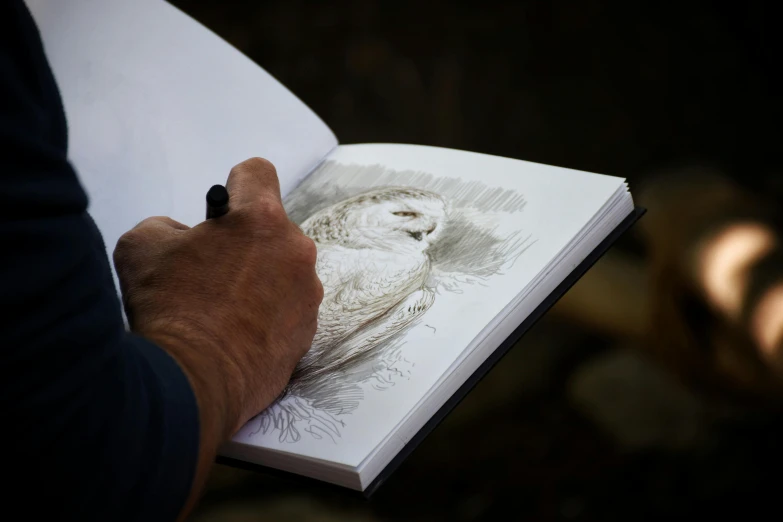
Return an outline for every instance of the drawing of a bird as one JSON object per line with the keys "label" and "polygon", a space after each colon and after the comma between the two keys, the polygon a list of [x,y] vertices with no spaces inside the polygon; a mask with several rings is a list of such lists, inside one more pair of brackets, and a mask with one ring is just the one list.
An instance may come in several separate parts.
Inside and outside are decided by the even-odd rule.
{"label": "drawing of a bird", "polygon": [[339,202],[315,213],[301,224],[302,231],[316,242],[318,251],[317,272],[324,288],[324,298],[319,311],[319,325],[311,349],[300,362],[293,376],[291,388],[294,392],[333,375],[336,370],[348,371],[373,357],[374,349],[399,335],[420,318],[434,302],[434,293],[424,285],[429,276],[431,262],[426,250],[439,236],[446,220],[447,204],[442,197],[432,192],[408,187],[386,187],[366,192]]}

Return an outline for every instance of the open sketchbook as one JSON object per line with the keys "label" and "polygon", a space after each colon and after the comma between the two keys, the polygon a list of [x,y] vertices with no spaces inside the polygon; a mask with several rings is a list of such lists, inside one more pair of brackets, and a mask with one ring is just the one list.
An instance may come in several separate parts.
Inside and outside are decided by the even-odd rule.
{"label": "open sketchbook", "polygon": [[69,126],[70,156],[90,197],[90,209],[111,251],[119,236],[149,215],[166,215],[192,226],[204,219],[204,195],[211,184],[224,183],[230,167],[251,156],[266,157],[276,164],[287,214],[318,244],[318,272],[326,291],[312,348],[299,365],[285,395],[241,429],[221,451],[221,456],[282,470],[363,491],[376,487],[394,462],[398,462],[525,330],[638,215],[624,179],[463,151],[399,144],[340,144],[328,127],[285,87],[221,39],[162,0],[29,0],[64,99]]}

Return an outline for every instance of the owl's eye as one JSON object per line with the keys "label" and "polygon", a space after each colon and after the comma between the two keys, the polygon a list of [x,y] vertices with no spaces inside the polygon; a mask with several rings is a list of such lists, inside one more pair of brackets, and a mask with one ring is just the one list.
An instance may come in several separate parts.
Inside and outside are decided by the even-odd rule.
{"label": "owl's eye", "polygon": [[393,215],[401,217],[417,217],[418,213],[417,212],[407,211],[399,211],[395,212],[392,212]]}

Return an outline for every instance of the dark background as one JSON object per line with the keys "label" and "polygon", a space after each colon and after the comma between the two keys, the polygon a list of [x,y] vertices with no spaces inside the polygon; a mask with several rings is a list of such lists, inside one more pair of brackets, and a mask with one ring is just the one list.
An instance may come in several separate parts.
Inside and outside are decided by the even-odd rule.
{"label": "dark background", "polygon": [[[662,168],[692,163],[715,166],[767,198],[780,195],[781,90],[779,61],[781,9],[772,2],[734,2],[534,1],[430,2],[363,0],[349,2],[176,0],[171,2],[216,32],[272,74],[323,118],[343,143],[368,142],[416,143],[457,148],[627,177],[632,188]],[[349,500],[345,495],[218,467],[197,516],[207,520],[479,520],[500,518],[518,520],[635,520],[668,516],[750,516],[775,505],[781,422],[776,415],[734,415],[728,421],[701,423],[705,411],[715,407],[659,377],[641,378],[659,369],[626,371],[632,349],[555,318],[547,318],[510,354],[369,502]],[[588,414],[594,406],[628,426],[637,423],[639,433],[667,433],[633,445]],[[598,382],[603,394],[639,397],[620,407],[610,400],[581,409],[584,382]],[[676,432],[690,419],[696,424],[697,437]],[[639,246],[627,239],[618,247],[631,250]]]}
{"label": "dark background", "polygon": [[357,0],[352,2],[260,1],[213,2],[198,0],[174,0],[177,5],[230,42],[280,80],[326,121],[342,142],[403,142],[453,147],[629,177],[675,161],[707,160],[754,179],[777,171],[780,125],[779,8],[772,1],[716,2],[685,0],[679,2],[577,1],[462,2]]}

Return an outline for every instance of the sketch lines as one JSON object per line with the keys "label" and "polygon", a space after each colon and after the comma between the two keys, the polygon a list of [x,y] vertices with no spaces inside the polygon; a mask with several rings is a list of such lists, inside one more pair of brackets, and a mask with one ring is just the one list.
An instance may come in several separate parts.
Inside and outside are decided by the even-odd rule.
{"label": "sketch lines", "polygon": [[[386,390],[413,376],[415,363],[400,356],[406,332],[420,321],[437,299],[458,299],[463,285],[482,283],[516,260],[532,242],[530,235],[524,235],[521,226],[501,233],[496,222],[498,216],[518,215],[525,207],[524,197],[513,190],[489,187],[475,180],[470,182],[413,171],[397,171],[378,165],[346,165],[329,161],[306,179],[284,202],[289,216],[318,245],[317,271],[325,290],[319,314],[319,326],[311,349],[299,363],[289,384],[277,402],[257,417],[255,433],[276,433],[280,441],[297,442],[304,434],[319,439],[337,443],[347,415],[359,407],[366,390]],[[438,328],[427,324],[434,336]]]}

